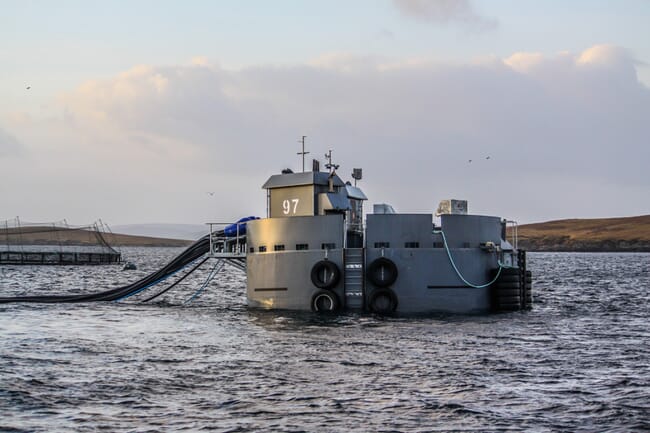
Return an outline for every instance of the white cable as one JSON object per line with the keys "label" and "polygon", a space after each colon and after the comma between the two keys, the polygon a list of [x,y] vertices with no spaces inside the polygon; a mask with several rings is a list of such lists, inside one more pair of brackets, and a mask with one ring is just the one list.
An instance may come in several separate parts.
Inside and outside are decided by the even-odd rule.
{"label": "white cable", "polygon": [[504,265],[499,261],[497,261],[499,268],[497,273],[493,280],[485,284],[479,285],[473,284],[466,280],[460,272],[457,267],[454,261],[447,243],[446,236],[442,230],[436,231],[434,229],[433,234],[441,234],[443,241],[443,243],[448,255],[448,257],[453,268],[460,279],[467,285],[473,288],[477,288],[478,289],[487,287],[496,282],[500,275],[503,268],[508,267]]}

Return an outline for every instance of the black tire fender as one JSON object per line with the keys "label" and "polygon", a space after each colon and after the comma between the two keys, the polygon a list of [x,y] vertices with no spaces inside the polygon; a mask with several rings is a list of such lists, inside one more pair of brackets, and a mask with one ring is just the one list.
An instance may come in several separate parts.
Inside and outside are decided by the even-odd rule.
{"label": "black tire fender", "polygon": [[496,293],[499,299],[506,297],[518,296],[517,297],[521,296],[521,290],[518,288],[513,288],[503,287],[501,286],[497,288],[497,292]]}
{"label": "black tire fender", "polygon": [[368,306],[371,312],[381,314],[388,314],[392,313],[397,309],[398,303],[398,299],[395,293],[390,288],[380,288],[374,290],[371,294],[368,302]]}
{"label": "black tire fender", "polygon": [[511,312],[518,311],[522,308],[521,307],[519,303],[503,303],[505,304],[500,304],[499,309],[498,311],[503,312]]}
{"label": "black tire fender", "polygon": [[510,283],[519,284],[521,280],[520,276],[518,275],[503,275],[503,274],[499,277],[498,282],[500,284],[504,284]]}
{"label": "black tire fender", "polygon": [[337,285],[340,279],[341,273],[337,265],[329,260],[325,259],[315,263],[311,270],[311,282],[317,287],[321,289],[329,289]]}
{"label": "black tire fender", "polygon": [[374,285],[378,287],[387,287],[393,284],[396,280],[398,276],[398,269],[394,262],[389,259],[384,257],[380,257],[373,261],[368,267],[366,275],[368,280]]}
{"label": "black tire fender", "polygon": [[514,289],[519,290],[523,287],[518,283],[520,282],[498,282],[495,286],[499,289]]}
{"label": "black tire fender", "polygon": [[516,276],[518,277],[520,273],[520,268],[517,268],[505,267],[501,269],[501,271],[500,275],[503,276]]}
{"label": "black tire fender", "polygon": [[330,312],[338,310],[340,306],[340,302],[337,295],[330,290],[325,289],[321,289],[316,292],[313,296],[311,302],[311,307],[312,311],[317,312]]}

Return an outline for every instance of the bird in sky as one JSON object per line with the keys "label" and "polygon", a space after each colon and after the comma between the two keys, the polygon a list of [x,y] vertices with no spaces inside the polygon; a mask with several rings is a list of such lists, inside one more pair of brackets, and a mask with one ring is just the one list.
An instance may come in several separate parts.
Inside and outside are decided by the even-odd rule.
{"label": "bird in sky", "polygon": [[27,86],[26,89],[26,90],[30,90],[31,88],[31,86]]}
{"label": "bird in sky", "polygon": [[490,158],[490,156],[486,156],[486,158],[484,159],[489,160]]}
{"label": "bird in sky", "polygon": [[211,196],[212,196],[216,193],[212,192],[207,192],[205,193]]}
{"label": "bird in sky", "polygon": [[471,163],[472,161],[472,159],[470,159],[469,158],[468,163]]}

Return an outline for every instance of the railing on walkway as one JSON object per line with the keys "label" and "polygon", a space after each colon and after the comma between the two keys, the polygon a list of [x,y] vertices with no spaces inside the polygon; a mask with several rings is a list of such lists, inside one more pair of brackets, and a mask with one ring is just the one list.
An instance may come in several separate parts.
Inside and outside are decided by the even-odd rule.
{"label": "railing on walkway", "polygon": [[234,223],[209,222],[211,223],[205,223],[209,226],[210,238],[210,256],[221,258],[245,258],[247,250],[246,236],[244,228],[246,222]]}

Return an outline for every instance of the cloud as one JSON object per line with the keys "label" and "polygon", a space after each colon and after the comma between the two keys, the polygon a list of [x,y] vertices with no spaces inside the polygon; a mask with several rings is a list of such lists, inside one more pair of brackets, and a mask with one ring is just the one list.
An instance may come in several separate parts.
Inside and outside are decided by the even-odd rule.
{"label": "cloud", "polygon": [[386,28],[383,28],[378,31],[377,36],[380,39],[393,39],[396,37],[395,36],[394,32]]}
{"label": "cloud", "polygon": [[[498,214],[527,221],[565,217],[621,215],[650,212],[639,193],[650,189],[650,179],[645,174],[650,157],[647,139],[650,135],[650,91],[636,80],[633,60],[618,47],[594,46],[581,53],[561,53],[551,56],[520,52],[503,59],[449,65],[425,59],[387,59],[336,54],[324,55],[308,64],[281,67],[261,66],[235,70],[212,66],[207,62],[173,66],[137,66],[110,79],[90,81],[60,97],[61,115],[45,121],[12,127],[17,138],[27,137],[38,158],[30,167],[4,166],[4,170],[27,173],[34,188],[14,198],[16,204],[27,197],[43,206],[39,212],[52,211],[61,200],[84,205],[68,205],[67,211],[98,212],[95,216],[121,223],[155,221],[196,222],[234,218],[251,213],[264,214],[264,196],[259,187],[268,177],[286,167],[300,169],[298,137],[307,135],[307,150],[316,158],[332,148],[342,176],[347,179],[353,167],[364,167],[362,186],[373,202],[391,202],[400,211],[430,212],[442,198],[467,198],[473,212]],[[38,181],[52,189],[46,200],[38,200]],[[205,190],[217,191],[212,202],[206,198]],[[32,219],[45,219],[34,210]],[[68,216],[63,209],[54,219]]]}
{"label": "cloud", "polygon": [[23,153],[24,149],[24,145],[13,136],[6,131],[0,128],[0,157],[13,156]]}
{"label": "cloud", "polygon": [[545,61],[543,54],[539,53],[518,52],[511,55],[511,56],[504,60],[504,63],[509,66],[513,69],[519,72],[525,73],[529,71],[537,66],[541,64]]}
{"label": "cloud", "polygon": [[193,65],[202,66],[208,66],[209,64],[209,60],[207,57],[203,56],[197,56],[193,58],[192,58],[191,62]]}
{"label": "cloud", "polygon": [[607,67],[622,65],[627,65],[632,63],[632,59],[628,52],[623,48],[614,45],[604,44],[602,45],[596,45],[583,51],[577,58],[577,63],[581,65],[601,65]]}
{"label": "cloud", "polygon": [[440,25],[452,23],[457,23],[462,24],[475,31],[485,31],[495,29],[498,25],[498,20],[478,14],[469,0],[393,0],[394,4],[397,8],[404,16],[422,21]]}

